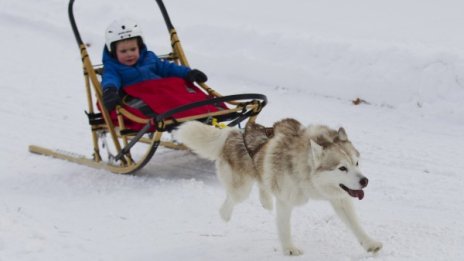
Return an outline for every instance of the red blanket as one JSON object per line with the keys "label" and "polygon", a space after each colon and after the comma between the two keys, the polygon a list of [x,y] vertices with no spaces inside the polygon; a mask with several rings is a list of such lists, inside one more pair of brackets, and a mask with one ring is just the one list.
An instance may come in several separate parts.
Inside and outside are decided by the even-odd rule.
{"label": "red blanket", "polygon": [[[129,86],[124,87],[123,90],[128,96],[142,100],[155,114],[160,114],[168,111],[174,108],[191,103],[208,99],[210,97],[199,88],[191,83],[187,82],[181,78],[175,78],[173,77],[146,81]],[[197,115],[205,113],[214,112],[227,108],[223,103],[216,105],[207,105],[174,114],[172,118],[180,118]],[[123,102],[123,107],[127,110],[136,115],[143,118],[152,118],[147,116],[138,109],[130,106],[131,102]],[[139,130],[144,126],[126,119],[125,122],[126,128],[133,130]],[[110,113],[114,123],[117,124],[117,119],[115,111]]]}

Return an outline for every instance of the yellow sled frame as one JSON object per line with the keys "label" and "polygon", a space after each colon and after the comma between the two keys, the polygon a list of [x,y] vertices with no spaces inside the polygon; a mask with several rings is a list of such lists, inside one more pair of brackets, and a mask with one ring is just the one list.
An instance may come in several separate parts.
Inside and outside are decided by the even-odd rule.
{"label": "yellow sled frame", "polygon": [[[248,118],[248,123],[254,122],[258,114],[267,102],[266,96],[259,94],[243,94],[227,96],[223,96],[202,82],[199,86],[213,98],[210,103],[188,104],[182,108],[178,108],[151,119],[141,118],[118,106],[116,109],[119,126],[114,126],[109,114],[104,106],[100,106],[103,120],[98,123],[91,123],[91,128],[93,151],[91,158],[70,153],[51,150],[40,146],[30,145],[28,150],[33,153],[49,156],[96,168],[109,170],[114,173],[125,174],[133,173],[143,167],[151,159],[159,145],[169,148],[178,149],[184,148],[181,144],[177,144],[170,141],[161,141],[161,138],[167,127],[176,125],[187,121],[205,119],[213,119],[213,122],[217,117],[234,114],[235,119],[231,120],[230,126],[235,125]],[[74,0],[70,0],[68,8],[70,22],[78,44],[82,60],[89,115],[97,115],[94,98],[98,104],[102,104],[102,94],[100,81],[98,76],[102,71],[101,66],[94,66],[91,61],[86,47],[81,38],[74,19],[73,10]],[[170,20],[162,0],[156,0],[168,28],[172,49],[172,53],[159,57],[185,66],[189,65],[176,32]],[[172,115],[177,112],[207,104],[215,102],[225,102],[230,109],[182,118],[173,119]],[[116,153],[115,160],[103,160],[100,150],[99,141],[102,132],[109,135]],[[145,128],[137,133],[127,131],[124,125],[124,117],[138,123],[145,124]],[[145,153],[137,159],[132,158],[131,148],[138,143],[145,143],[147,148]],[[156,131],[150,133],[148,128],[156,126]]]}

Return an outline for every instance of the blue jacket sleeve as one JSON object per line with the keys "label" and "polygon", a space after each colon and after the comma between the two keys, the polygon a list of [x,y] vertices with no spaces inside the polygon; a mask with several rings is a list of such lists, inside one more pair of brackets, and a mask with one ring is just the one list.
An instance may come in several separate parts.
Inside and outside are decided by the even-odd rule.
{"label": "blue jacket sleeve", "polygon": [[184,78],[188,73],[191,69],[188,67],[180,65],[170,62],[166,60],[162,60],[153,53],[154,52],[149,51],[148,54],[148,59],[154,61],[155,69],[156,73],[162,77],[177,77]]}
{"label": "blue jacket sleeve", "polygon": [[101,85],[103,90],[110,87],[115,87],[119,90],[120,90],[122,86],[122,82],[121,77],[115,68],[109,64],[104,67],[102,77],[102,81]]}

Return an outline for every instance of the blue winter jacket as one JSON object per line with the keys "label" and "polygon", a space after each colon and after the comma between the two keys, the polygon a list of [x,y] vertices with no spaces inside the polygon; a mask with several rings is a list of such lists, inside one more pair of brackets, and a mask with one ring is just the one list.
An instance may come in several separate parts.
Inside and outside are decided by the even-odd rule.
{"label": "blue winter jacket", "polygon": [[157,79],[167,77],[177,77],[184,78],[191,69],[187,67],[175,64],[158,58],[155,53],[147,50],[146,46],[143,46],[140,51],[140,56],[136,64],[132,66],[124,65],[118,62],[116,58],[112,57],[107,48],[104,48],[103,55],[103,62],[104,68],[102,78],[102,86],[103,90],[110,87],[115,87],[119,90],[124,87],[148,80]]}

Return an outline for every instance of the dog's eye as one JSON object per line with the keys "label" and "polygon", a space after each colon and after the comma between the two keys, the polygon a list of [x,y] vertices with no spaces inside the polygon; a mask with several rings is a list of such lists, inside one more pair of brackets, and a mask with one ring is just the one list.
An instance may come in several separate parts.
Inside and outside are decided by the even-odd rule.
{"label": "dog's eye", "polygon": [[356,166],[359,166],[359,162],[356,162]]}
{"label": "dog's eye", "polygon": [[338,170],[343,171],[348,171],[348,169],[344,166],[338,168],[340,169]]}

